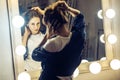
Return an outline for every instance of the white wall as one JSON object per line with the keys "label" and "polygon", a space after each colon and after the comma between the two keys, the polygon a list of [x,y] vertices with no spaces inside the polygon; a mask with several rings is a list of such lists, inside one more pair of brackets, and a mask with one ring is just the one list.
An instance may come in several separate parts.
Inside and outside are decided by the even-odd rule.
{"label": "white wall", "polygon": [[9,24],[8,19],[7,6],[6,1],[8,0],[0,0],[0,80],[14,80],[13,69],[13,65],[11,64],[13,64],[12,60],[11,49],[10,37]]}

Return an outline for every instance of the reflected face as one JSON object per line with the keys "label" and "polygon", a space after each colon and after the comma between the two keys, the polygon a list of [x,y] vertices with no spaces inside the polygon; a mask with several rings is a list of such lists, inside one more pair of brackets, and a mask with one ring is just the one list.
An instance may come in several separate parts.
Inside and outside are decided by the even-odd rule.
{"label": "reflected face", "polygon": [[40,29],[40,18],[38,17],[35,17],[31,18],[31,19],[28,24],[30,30],[32,34],[38,34]]}

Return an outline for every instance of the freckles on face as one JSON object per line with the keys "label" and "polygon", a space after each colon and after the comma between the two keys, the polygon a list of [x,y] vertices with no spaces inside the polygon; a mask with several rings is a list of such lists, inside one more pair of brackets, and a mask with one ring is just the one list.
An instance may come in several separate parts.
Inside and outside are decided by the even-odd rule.
{"label": "freckles on face", "polygon": [[40,18],[38,17],[35,17],[31,18],[31,19],[28,24],[30,30],[32,34],[36,34],[39,33],[40,27]]}

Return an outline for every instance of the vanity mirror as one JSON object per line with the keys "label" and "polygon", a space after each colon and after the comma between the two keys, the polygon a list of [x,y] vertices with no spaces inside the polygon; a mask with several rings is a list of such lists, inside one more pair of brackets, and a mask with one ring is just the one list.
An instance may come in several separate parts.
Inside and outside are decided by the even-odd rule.
{"label": "vanity mirror", "polygon": [[[73,0],[75,1],[71,0],[67,0],[68,4],[73,7],[77,8],[83,13],[85,17],[86,27],[86,32],[87,36],[85,49],[84,49],[83,53],[84,59],[88,59],[86,60],[91,61],[99,60],[101,58],[106,56],[105,53],[105,48],[104,43],[101,43],[100,38],[101,35],[104,34],[103,24],[103,20],[98,17],[98,11],[101,10],[102,10],[101,0],[93,1],[85,1],[79,0],[81,1]],[[38,1],[36,0],[28,1],[18,0],[19,2],[19,11],[21,16],[24,12],[27,12],[30,8],[34,6],[38,6],[43,9],[47,6],[53,2],[55,2],[55,0],[43,1],[42,2],[39,0]],[[71,17],[70,20],[72,23]],[[95,5],[90,5],[93,4]],[[87,4],[87,8],[86,6]],[[102,13],[101,14],[102,16]]]}
{"label": "vanity mirror", "polygon": [[[104,16],[104,10],[105,12],[108,7],[109,9],[109,0],[106,0],[106,5],[104,4],[104,0],[94,0],[89,2],[81,0],[82,1],[79,1],[75,0],[70,2],[75,2],[73,6],[80,9],[83,14],[84,14],[86,22],[87,40],[86,42],[87,46],[84,51],[84,58],[89,60],[90,62],[83,63],[77,68],[81,71],[79,72],[82,73],[89,72],[89,66],[92,61],[96,61],[100,63],[102,68],[102,70],[108,69],[109,67],[109,66],[108,62],[113,58],[112,47],[107,41],[106,39],[108,35],[112,31],[106,26],[111,26],[111,24],[109,20]],[[20,73],[24,71],[24,62],[23,55],[17,55],[15,51],[16,51],[16,47],[22,44],[21,29],[13,26],[12,21],[13,18],[17,15],[22,14],[25,10],[26,12],[27,7],[25,6],[29,5],[28,8],[32,7],[24,1],[26,0],[15,0],[17,1],[12,0],[8,0],[9,15],[11,24],[10,23],[11,27],[12,38],[13,52],[13,56],[14,58],[16,78],[17,78]],[[40,68],[39,70],[29,71],[28,72],[31,76],[32,80],[37,80],[38,77],[40,72]],[[104,19],[102,20],[97,17],[97,13],[101,8],[103,11],[103,17]],[[104,32],[105,38],[105,44],[101,43],[99,40],[100,35],[103,34]],[[48,3],[40,4],[41,5],[47,6],[48,4],[49,3],[56,2],[52,0],[47,0],[45,1]],[[36,0],[30,0],[32,1],[27,0],[25,1],[30,2],[34,4],[35,6],[39,4],[34,1]],[[99,61],[100,58],[105,57],[106,55],[107,60],[101,61]],[[90,2],[92,5],[94,1],[94,6],[90,5]],[[26,7],[22,9],[21,7],[22,7]],[[102,56],[98,56],[101,54],[102,54]],[[88,4],[87,5],[87,6],[84,5]],[[92,38],[92,39],[89,38],[93,37]],[[24,2],[19,2],[22,1]],[[103,22],[104,20],[104,24]],[[23,5],[24,3],[24,6]],[[76,5],[78,6],[75,6]],[[98,7],[95,7],[96,6]],[[94,10],[96,11],[93,11]],[[91,30],[93,31],[90,31]],[[103,52],[100,52],[101,51]],[[96,54],[93,54],[94,53]]]}

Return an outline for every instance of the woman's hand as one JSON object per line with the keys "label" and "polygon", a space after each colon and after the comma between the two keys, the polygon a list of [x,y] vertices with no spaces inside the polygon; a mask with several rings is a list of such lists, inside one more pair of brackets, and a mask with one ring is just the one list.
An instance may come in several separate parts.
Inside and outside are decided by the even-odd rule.
{"label": "woman's hand", "polygon": [[31,34],[31,32],[28,27],[25,27],[25,31],[23,36],[22,37],[22,43],[25,47],[26,46],[28,39]]}
{"label": "woman's hand", "polygon": [[29,27],[25,27],[25,31],[24,36],[28,37],[29,36],[31,35],[31,31],[30,31]]}
{"label": "woman's hand", "polygon": [[54,6],[55,7],[60,6],[61,9],[62,7],[62,9],[67,11],[74,17],[79,14],[80,14],[80,11],[76,9],[71,7],[64,1],[57,1]]}
{"label": "woman's hand", "polygon": [[64,1],[58,1],[54,4],[54,8],[58,6],[63,9],[68,10],[69,9],[69,5]]}
{"label": "woman's hand", "polygon": [[41,15],[44,15],[44,10],[43,10],[39,7],[34,7],[30,8],[33,10],[37,10]]}

